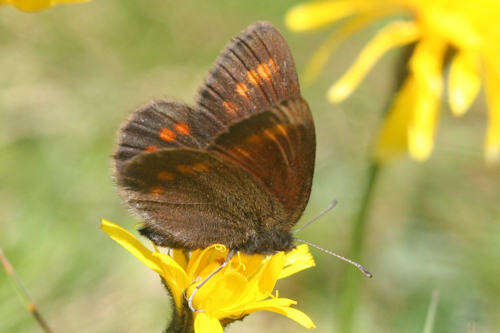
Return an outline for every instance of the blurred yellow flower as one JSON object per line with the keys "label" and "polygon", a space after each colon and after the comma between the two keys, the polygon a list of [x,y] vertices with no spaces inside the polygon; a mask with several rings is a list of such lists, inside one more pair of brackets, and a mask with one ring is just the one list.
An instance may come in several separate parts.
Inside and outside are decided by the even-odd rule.
{"label": "blurred yellow flower", "polygon": [[356,31],[377,19],[390,15],[411,14],[411,19],[402,19],[388,24],[367,44],[346,74],[328,90],[328,99],[332,102],[342,101],[354,90],[366,74],[383,54],[393,48],[412,43],[416,45],[408,65],[410,73],[395,99],[379,137],[376,149],[376,156],[379,161],[384,161],[407,150],[414,159],[422,161],[428,158],[433,148],[434,134],[439,116],[439,106],[443,91],[443,64],[446,51],[450,48],[454,50],[448,76],[448,100],[453,114],[457,116],[463,115],[477,96],[480,86],[484,82],[489,108],[489,118],[485,144],[486,157],[488,161],[498,160],[500,156],[500,25],[496,22],[500,16],[500,2],[496,0],[336,0],[338,1],[311,2],[295,6],[286,14],[286,24],[293,31],[303,31],[319,28],[345,18],[344,24],[332,34],[311,59],[305,73],[305,81],[310,80],[316,76],[334,49]]}
{"label": "blurred yellow flower", "polygon": [[291,306],[297,303],[293,300],[279,297],[272,294],[275,285],[278,280],[315,265],[314,261],[306,245],[300,245],[295,249],[287,253],[281,252],[269,256],[259,255],[248,255],[239,252],[235,254],[228,265],[210,279],[195,295],[193,301],[194,308],[204,310],[193,314],[185,302],[184,294],[189,296],[195,287],[199,283],[225,261],[228,251],[223,245],[217,244],[201,250],[195,250],[188,253],[178,249],[170,250],[170,254],[160,253],[155,246],[155,251],[151,251],[144,246],[129,232],[116,224],[102,219],[101,224],[101,229],[147,266],[158,273],[162,277],[172,296],[176,307],[176,316],[194,315],[194,328],[196,333],[207,332],[222,332],[225,324],[238,320],[253,312],[264,310],[275,312],[288,317],[308,329],[316,327],[308,316]]}
{"label": "blurred yellow flower", "polygon": [[28,12],[38,11],[44,9],[51,7],[57,4],[68,3],[85,2],[90,0],[0,0],[0,5],[8,4],[14,6],[20,10]]}

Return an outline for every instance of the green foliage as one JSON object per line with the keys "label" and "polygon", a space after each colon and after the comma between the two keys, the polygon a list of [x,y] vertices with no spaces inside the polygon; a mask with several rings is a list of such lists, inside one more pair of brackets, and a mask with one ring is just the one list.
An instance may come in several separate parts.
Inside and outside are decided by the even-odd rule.
{"label": "green foliage", "polygon": [[[8,7],[0,7],[0,244],[30,291],[40,309],[56,332],[159,331],[165,327],[170,305],[158,278],[107,238],[97,227],[101,216],[131,228],[137,222],[122,205],[111,181],[110,163],[117,127],[132,110],[154,98],[168,98],[192,103],[203,77],[229,38],[257,19],[270,20],[284,32],[300,69],[326,34],[294,34],[284,31],[283,14],[293,3],[289,1],[96,1],[57,7],[30,15]],[[500,251],[500,174],[497,167],[488,168],[483,164],[482,144],[485,122],[483,97],[464,118],[457,120],[444,115],[438,134],[436,150],[429,161],[421,165],[404,158],[380,170],[377,186],[364,230],[366,240],[362,263],[374,273],[374,279],[362,279],[353,330],[359,332],[422,332],[432,291],[439,290],[439,301],[435,317],[434,332],[466,331],[469,323],[474,321],[479,331],[494,331],[500,324],[500,293],[498,255]],[[345,44],[329,63],[319,80],[302,91],[316,119],[318,141],[317,166],[311,201],[302,220],[312,217],[336,197],[339,201],[338,207],[299,236],[341,253],[349,250],[354,213],[361,201],[367,169],[368,153],[388,99],[396,70],[398,52],[385,56],[351,98],[339,106],[328,105],[325,95],[329,84],[347,68],[369,34],[364,32]],[[317,252],[317,267],[279,285],[317,324],[319,332],[338,331],[342,273],[354,268]],[[0,272],[0,332],[38,332],[38,327],[20,302],[4,274]],[[302,331],[298,326],[279,316],[261,313],[233,325],[228,331]]]}

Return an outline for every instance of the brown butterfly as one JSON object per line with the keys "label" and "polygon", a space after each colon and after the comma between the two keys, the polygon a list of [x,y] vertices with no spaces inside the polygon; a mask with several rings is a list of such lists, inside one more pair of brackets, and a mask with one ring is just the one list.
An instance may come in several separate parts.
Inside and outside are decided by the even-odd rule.
{"label": "brown butterfly", "polygon": [[306,101],[301,97],[295,65],[287,43],[277,29],[267,22],[256,22],[232,40],[219,57],[200,91],[195,107],[164,100],[155,101],[134,112],[120,131],[118,147],[115,155],[116,181],[125,200],[145,221],[145,226],[139,231],[158,245],[174,248],[194,249],[203,248],[215,243],[224,244],[231,250],[249,253],[268,253],[292,249],[294,245],[291,229],[301,216],[309,198],[314,168],[315,150],[315,131],[312,117]]}

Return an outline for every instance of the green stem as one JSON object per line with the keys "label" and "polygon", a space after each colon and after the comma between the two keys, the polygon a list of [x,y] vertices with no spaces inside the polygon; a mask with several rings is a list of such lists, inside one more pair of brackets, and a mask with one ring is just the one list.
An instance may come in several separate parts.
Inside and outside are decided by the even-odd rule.
{"label": "green stem", "polygon": [[194,333],[194,320],[192,314],[189,310],[179,314],[175,311],[169,325],[165,331],[167,333]]}
{"label": "green stem", "polygon": [[[351,236],[351,248],[349,254],[350,258],[357,261],[362,261],[362,257],[364,241],[364,233],[368,217],[368,213],[378,177],[381,171],[382,167],[375,159],[373,149],[369,153],[370,162],[367,173],[367,181],[363,192],[363,196],[354,223],[353,230]],[[352,330],[353,319],[360,299],[360,291],[361,279],[364,278],[359,272],[353,269],[348,269],[344,275],[342,291],[340,298],[340,309],[339,313],[340,317],[341,332],[346,333],[350,333]],[[413,51],[414,45],[408,45],[402,50],[401,57],[395,65],[396,72],[393,90],[394,92],[389,101],[382,118],[385,118],[386,114],[393,102],[393,99],[403,84],[408,74],[408,68],[407,64]]]}
{"label": "green stem", "polygon": [[[377,179],[380,171],[380,166],[372,160],[368,170],[367,180],[362,199],[357,215],[354,222],[354,228],[351,235],[351,248],[348,257],[361,263],[365,232],[364,234],[368,214]],[[341,321],[341,332],[348,333],[352,331],[352,324],[354,315],[359,303],[360,295],[360,287],[361,279],[365,277],[356,270],[349,267],[344,276],[342,292],[340,299],[341,309],[339,314]]]}
{"label": "green stem", "polygon": [[432,293],[431,299],[428,310],[425,322],[425,324],[423,332],[426,333],[432,333],[434,328],[435,318],[437,310],[438,302],[439,298],[439,294],[438,290],[434,290]]}
{"label": "green stem", "polygon": [[42,330],[47,333],[53,332],[42,315],[41,315],[21,279],[17,275],[13,267],[10,262],[4,254],[2,249],[0,247],[0,263],[4,268],[14,287],[16,291],[22,300],[25,304],[27,309],[33,316]]}
{"label": "green stem", "polygon": [[183,303],[181,309],[177,309],[175,302],[173,300],[173,294],[169,288],[165,280],[162,277],[162,283],[165,288],[169,294],[172,300],[171,304],[172,312],[172,317],[164,333],[194,333],[194,317],[187,303],[187,300],[183,296]]}

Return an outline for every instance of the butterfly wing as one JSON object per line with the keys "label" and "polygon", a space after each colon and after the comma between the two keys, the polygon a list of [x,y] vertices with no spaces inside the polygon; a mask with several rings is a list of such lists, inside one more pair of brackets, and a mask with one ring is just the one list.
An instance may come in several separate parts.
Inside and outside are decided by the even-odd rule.
{"label": "butterfly wing", "polygon": [[315,141],[312,118],[306,102],[301,98],[294,63],[287,45],[280,33],[268,23],[256,23],[235,38],[219,58],[201,90],[197,105],[194,110],[180,104],[168,102],[156,102],[134,113],[122,129],[115,158],[117,182],[129,204],[146,220],[146,227],[141,231],[158,244],[171,247],[198,248],[214,243],[222,243],[236,249],[243,249],[249,252],[262,252],[285,249],[290,246],[291,238],[289,231],[301,215],[309,196],[314,165]]}
{"label": "butterfly wing", "polygon": [[238,36],[234,38],[218,58],[215,64],[200,91],[197,102],[197,109],[202,117],[206,118],[208,126],[213,137],[227,130],[229,126],[253,115],[264,112],[284,100],[300,96],[300,91],[294,62],[287,44],[280,32],[268,22],[257,22],[250,26]]}
{"label": "butterfly wing", "polygon": [[314,168],[315,146],[314,126],[307,104],[302,98],[296,97],[284,101],[272,107],[268,111],[253,116],[230,127],[229,131],[222,134],[210,145],[209,150],[245,170],[257,182],[263,186],[268,194],[278,202],[280,215],[275,214],[271,225],[267,225],[265,229],[290,229],[299,219],[306,205],[309,198]]}
{"label": "butterfly wing", "polygon": [[142,153],[150,153],[165,149],[200,148],[207,145],[210,139],[196,116],[196,112],[190,108],[180,103],[165,101],[154,101],[134,112],[126,121],[119,133],[118,143],[118,147],[114,156],[117,172],[120,173],[121,167],[134,157]]}
{"label": "butterfly wing", "polygon": [[[178,248],[202,248],[215,243],[222,243],[231,248],[239,248],[248,240],[258,227],[256,223],[267,214],[279,213],[274,211],[273,200],[259,184],[255,182],[246,172],[237,166],[227,162],[210,152],[193,149],[174,149],[139,155],[124,167],[117,180],[119,185],[126,191],[127,201],[146,221],[147,225],[141,232],[160,245]],[[241,200],[243,194],[254,199],[250,202]]]}
{"label": "butterfly wing", "polygon": [[276,220],[279,227],[290,227],[297,222],[305,207],[309,198],[314,168],[315,150],[315,137],[313,120],[307,104],[301,97],[295,65],[290,51],[286,42],[278,30],[266,22],[257,22],[235,38],[221,54],[200,92],[197,110],[209,119],[218,119],[211,128],[219,130],[208,148],[248,171],[257,181],[264,185],[267,191],[280,202],[286,214]]}

